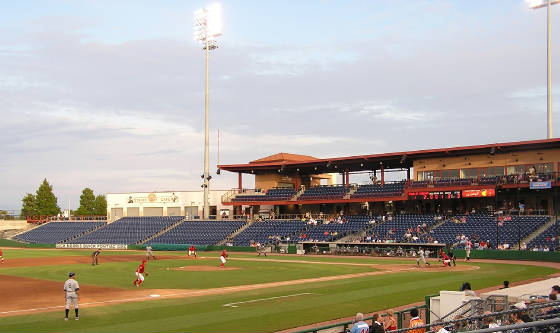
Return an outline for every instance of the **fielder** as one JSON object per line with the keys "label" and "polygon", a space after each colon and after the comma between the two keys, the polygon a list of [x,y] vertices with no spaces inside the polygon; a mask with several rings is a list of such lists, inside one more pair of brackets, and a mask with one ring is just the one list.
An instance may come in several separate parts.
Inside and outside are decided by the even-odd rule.
{"label": "fielder", "polygon": [[191,255],[194,255],[195,259],[197,258],[196,249],[194,245],[191,245],[188,250],[188,254],[187,258],[190,258]]}
{"label": "fielder", "polygon": [[421,261],[426,265],[430,266],[430,264],[426,259],[426,255],[430,253],[425,253],[423,249],[420,247],[418,251],[419,258],[418,256],[417,261],[417,266],[420,267],[420,261]]}
{"label": "fielder", "polygon": [[465,257],[465,261],[470,261],[470,254],[472,246],[472,243],[467,238],[465,245],[466,256]]}
{"label": "fielder", "polygon": [[98,257],[101,251],[100,247],[99,249],[93,252],[91,256],[92,256],[92,265],[96,265],[100,264],[98,262]]}
{"label": "fielder", "polygon": [[152,248],[150,244],[147,244],[146,249],[146,259],[149,260],[150,260],[150,256],[153,260],[157,260],[156,259],[152,252]]}
{"label": "fielder", "polygon": [[70,272],[69,275],[69,279],[65,281],[64,285],[65,297],[66,301],[65,312],[65,316],[64,320],[68,322],[68,319],[70,304],[74,303],[73,304],[75,312],[75,320],[79,320],[78,307],[78,294],[79,286],[78,282],[74,278],[76,273]]}
{"label": "fielder", "polygon": [[257,241],[256,246],[256,250],[258,254],[258,256],[260,256],[262,252],[266,258],[267,255],[265,251],[265,247],[259,243]]}
{"label": "fielder", "polygon": [[135,273],[136,277],[137,277],[136,280],[133,281],[133,285],[137,287],[138,287],[143,283],[145,278],[144,275],[143,277],[144,272],[147,277],[149,273],[145,272],[145,262],[146,264],[147,260],[142,260],[142,262],[138,267]]}
{"label": "fielder", "polygon": [[0,258],[2,265],[4,263],[3,252],[1,248],[0,250]]}
{"label": "fielder", "polygon": [[220,268],[224,268],[227,261],[226,260],[226,259],[228,256],[225,249],[224,249],[221,254],[220,259],[221,263]]}

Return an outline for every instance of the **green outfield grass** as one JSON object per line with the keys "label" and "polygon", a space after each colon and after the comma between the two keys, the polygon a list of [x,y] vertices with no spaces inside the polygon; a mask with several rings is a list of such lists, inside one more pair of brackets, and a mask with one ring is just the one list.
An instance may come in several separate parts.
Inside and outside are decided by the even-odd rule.
{"label": "green outfield grass", "polygon": [[[519,281],[555,273],[554,268],[520,265],[473,263],[467,264],[460,261],[459,265],[477,265],[480,269],[472,271],[419,272],[415,271],[289,286],[240,292],[230,294],[172,299],[161,299],[80,309],[80,321],[63,322],[63,311],[0,318],[0,332],[214,332],[218,331],[235,332],[269,332],[353,315],[357,312],[369,312],[425,300],[425,296],[443,290],[457,290],[463,282],[468,281],[477,289],[501,284],[503,280]],[[160,260],[148,263],[147,271],[151,273],[146,282],[145,288],[207,288],[234,285],[371,271],[371,267],[347,265],[343,263],[403,263],[407,265],[416,264],[408,260],[387,260],[370,258],[312,257],[279,256],[263,258],[252,255],[230,254],[229,266],[242,268],[238,270],[206,272],[169,271],[165,268],[189,265],[217,265],[216,253],[204,253],[205,260]],[[22,276],[37,274],[43,278],[63,282],[69,269],[77,272],[80,283],[129,288],[137,261],[118,263],[104,263],[94,267],[87,265],[25,267],[0,269],[0,273]],[[337,262],[337,265],[322,265],[299,263],[281,263],[278,259]],[[307,294],[287,298],[265,299],[301,293]],[[255,261],[234,260],[245,257],[259,259]],[[235,308],[224,305],[229,303],[238,303]]]}

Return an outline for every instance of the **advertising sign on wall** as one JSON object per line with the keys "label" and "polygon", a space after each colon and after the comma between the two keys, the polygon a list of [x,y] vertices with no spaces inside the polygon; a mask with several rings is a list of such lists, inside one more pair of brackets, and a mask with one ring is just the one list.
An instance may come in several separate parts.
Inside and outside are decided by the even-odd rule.
{"label": "advertising sign on wall", "polygon": [[547,189],[551,188],[551,181],[541,181],[537,182],[530,182],[530,189]]}
{"label": "advertising sign on wall", "polygon": [[476,190],[464,190],[462,191],[463,195],[464,198],[475,197],[491,197],[495,196],[495,189],[478,189]]}

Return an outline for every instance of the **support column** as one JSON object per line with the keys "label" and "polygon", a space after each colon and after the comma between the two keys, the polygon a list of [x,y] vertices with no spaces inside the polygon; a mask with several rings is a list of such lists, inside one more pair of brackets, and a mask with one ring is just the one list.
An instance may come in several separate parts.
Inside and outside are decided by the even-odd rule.
{"label": "support column", "polygon": [[242,174],[240,171],[238,174],[238,193],[242,193]]}
{"label": "support column", "polygon": [[384,185],[384,167],[385,166],[381,165],[381,185]]}
{"label": "support column", "polygon": [[410,181],[410,168],[407,168],[407,181]]}
{"label": "support column", "polygon": [[349,171],[350,170],[346,169],[345,174],[345,185],[347,189],[349,186]]}
{"label": "support column", "polygon": [[295,190],[298,191],[299,191],[299,190],[301,186],[301,177],[298,172],[297,174],[296,172],[295,181]]}

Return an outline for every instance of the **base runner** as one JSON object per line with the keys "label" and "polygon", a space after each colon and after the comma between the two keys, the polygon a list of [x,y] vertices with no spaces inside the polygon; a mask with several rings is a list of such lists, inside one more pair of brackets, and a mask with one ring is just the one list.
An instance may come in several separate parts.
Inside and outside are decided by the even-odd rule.
{"label": "base runner", "polygon": [[191,245],[188,250],[188,254],[187,258],[190,258],[191,255],[194,255],[195,259],[197,258],[196,249],[194,245]]}
{"label": "base runner", "polygon": [[220,267],[223,268],[224,268],[227,261],[226,260],[226,259],[228,256],[225,248],[222,252],[222,253],[220,257],[221,264]]}
{"label": "base runner", "polygon": [[142,262],[138,267],[135,273],[136,277],[137,277],[136,280],[133,281],[133,286],[134,284],[137,288],[138,287],[143,283],[145,278],[143,274],[144,274],[144,272],[147,277],[149,273],[145,272],[145,262],[146,264],[147,260],[142,260]]}
{"label": "base runner", "polygon": [[0,250],[0,258],[2,265],[4,263],[3,252],[1,248]]}
{"label": "base runner", "polygon": [[97,265],[99,264],[98,259],[99,255],[101,251],[100,247],[99,249],[93,252],[91,256],[92,258],[92,265]]}
{"label": "base runner", "polygon": [[426,265],[430,266],[430,264],[426,259],[426,254],[422,248],[419,248],[418,253],[419,256],[417,260],[417,264],[418,268],[420,265],[420,261],[421,261]]}
{"label": "base runner", "polygon": [[74,278],[76,273],[70,272],[68,280],[65,281],[64,285],[65,297],[66,301],[65,310],[65,316],[64,320],[68,322],[69,309],[71,304],[73,304],[75,312],[75,320],[79,320],[78,296],[79,284]]}

